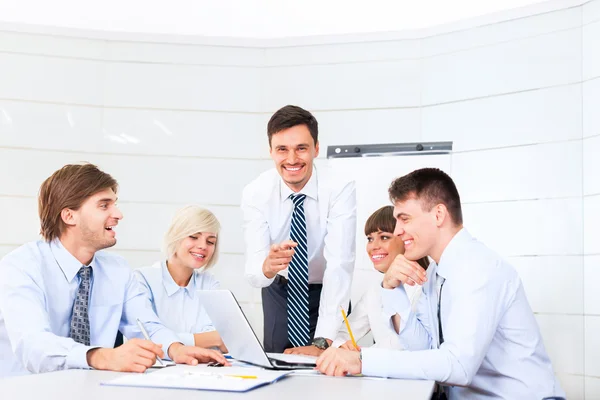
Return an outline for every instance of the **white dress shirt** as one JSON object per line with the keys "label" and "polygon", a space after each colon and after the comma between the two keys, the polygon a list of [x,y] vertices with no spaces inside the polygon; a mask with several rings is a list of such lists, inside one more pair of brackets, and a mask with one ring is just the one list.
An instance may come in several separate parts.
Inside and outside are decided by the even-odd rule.
{"label": "white dress shirt", "polygon": [[152,266],[137,269],[134,273],[142,285],[148,302],[164,325],[176,333],[183,344],[190,346],[195,346],[194,333],[200,333],[214,331],[212,323],[198,297],[196,291],[201,290],[210,290],[219,289],[219,282],[211,273],[200,270],[195,271],[186,287],[180,287],[175,282],[167,269],[166,261],[156,263]]}
{"label": "white dress shirt", "polygon": [[[427,272],[428,279],[423,288],[416,312],[412,312],[405,289],[401,286],[391,291],[381,288],[385,318],[399,312],[401,319],[399,340],[407,351],[400,352],[369,348],[363,349],[363,374],[369,375],[413,379],[427,379],[444,383],[450,399],[539,399],[552,396],[565,396],[555,375],[549,358],[544,347],[538,326],[525,294],[520,278],[512,266],[462,229],[451,241],[442,254],[439,265],[431,263]],[[439,339],[437,309],[438,299],[436,274],[445,279],[441,296],[441,314],[444,343],[438,348]]]}
{"label": "white dress shirt", "polygon": [[[402,350],[403,348],[400,342],[393,326],[390,318],[384,317],[381,293],[381,282],[379,284],[368,288],[356,303],[352,302],[352,312],[348,317],[348,321],[353,334],[357,342],[371,330],[373,337],[375,343],[372,347]],[[416,310],[417,303],[421,293],[421,285],[407,286],[406,289],[410,302],[413,306],[413,311]],[[342,324],[331,347],[339,347],[350,339],[346,326]]]}
{"label": "white dress shirt", "polygon": [[[356,210],[355,182],[334,175],[325,168],[314,168],[311,178],[300,192],[306,195],[304,206],[306,219],[309,271],[309,283],[323,283],[315,337],[334,338],[342,321],[340,306],[347,308],[349,302],[355,256]],[[293,208],[293,202],[289,197],[293,192],[283,181],[276,170],[272,169],[263,173],[244,188],[241,205],[244,217],[244,231],[246,247],[246,275],[250,283],[256,287],[267,287],[274,281],[263,274],[262,267],[271,245],[290,239],[290,231]],[[287,270],[280,272],[282,276],[287,277]]]}
{"label": "white dress shirt", "polygon": [[168,347],[179,340],[175,334],[163,326],[151,308],[147,307],[143,291],[127,263],[122,257],[101,251],[97,252],[89,265],[93,268],[88,312],[90,325],[90,347],[78,343],[69,337],[72,311],[80,280],[78,272],[83,265],[64,248],[58,239],[49,243],[42,241],[32,242],[22,246],[5,256],[0,262],[0,377],[52,371],[73,368],[89,368],[87,361],[87,352],[94,347],[113,348],[118,329],[128,338],[143,338],[136,321],[140,319],[154,342],[162,344],[166,357]]}

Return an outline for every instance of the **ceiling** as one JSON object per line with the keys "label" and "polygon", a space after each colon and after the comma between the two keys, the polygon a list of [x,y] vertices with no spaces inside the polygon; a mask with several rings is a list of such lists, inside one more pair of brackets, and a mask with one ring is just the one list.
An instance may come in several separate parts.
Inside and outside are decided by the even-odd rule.
{"label": "ceiling", "polygon": [[273,38],[395,31],[424,28],[542,2],[543,0],[325,0],[106,0],[99,1],[81,0],[0,0],[0,21],[18,23],[109,31],[250,38]]}

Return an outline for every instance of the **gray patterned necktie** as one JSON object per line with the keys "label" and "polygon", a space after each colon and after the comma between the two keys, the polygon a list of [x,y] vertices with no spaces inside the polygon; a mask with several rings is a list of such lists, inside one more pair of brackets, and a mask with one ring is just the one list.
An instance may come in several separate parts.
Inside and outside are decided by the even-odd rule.
{"label": "gray patterned necktie", "polygon": [[89,346],[90,344],[90,328],[88,312],[90,290],[91,286],[91,282],[92,268],[88,266],[82,266],[79,271],[80,283],[74,303],[70,327],[70,337],[77,342]]}

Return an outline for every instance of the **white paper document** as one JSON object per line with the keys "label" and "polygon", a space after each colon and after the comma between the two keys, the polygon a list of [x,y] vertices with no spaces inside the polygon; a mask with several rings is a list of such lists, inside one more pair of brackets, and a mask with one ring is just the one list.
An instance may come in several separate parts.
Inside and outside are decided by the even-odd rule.
{"label": "white paper document", "polygon": [[272,371],[259,368],[237,367],[215,367],[178,365],[172,368],[166,368],[154,372],[141,374],[128,374],[103,383],[101,385],[149,387],[183,389],[241,392],[245,392],[261,386],[273,383],[290,374],[292,371]]}

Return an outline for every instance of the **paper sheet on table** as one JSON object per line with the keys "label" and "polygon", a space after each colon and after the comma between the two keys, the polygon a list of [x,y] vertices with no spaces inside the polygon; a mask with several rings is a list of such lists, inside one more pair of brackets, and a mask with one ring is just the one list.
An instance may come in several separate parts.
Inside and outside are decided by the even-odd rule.
{"label": "paper sheet on table", "polygon": [[245,392],[261,386],[273,383],[290,374],[290,371],[272,371],[259,368],[235,367],[208,368],[204,366],[187,366],[179,365],[174,368],[169,368],[146,374],[130,374],[102,383],[102,385],[164,388],[220,391]]}

